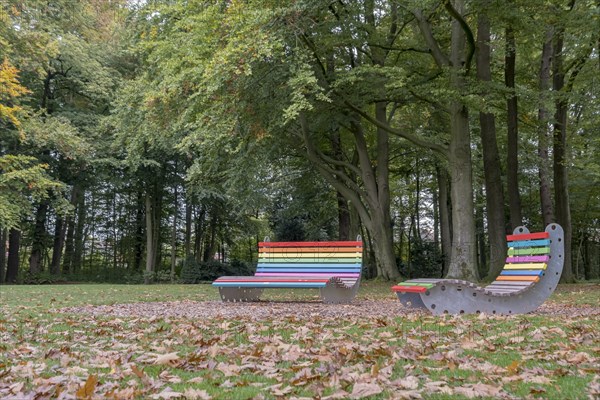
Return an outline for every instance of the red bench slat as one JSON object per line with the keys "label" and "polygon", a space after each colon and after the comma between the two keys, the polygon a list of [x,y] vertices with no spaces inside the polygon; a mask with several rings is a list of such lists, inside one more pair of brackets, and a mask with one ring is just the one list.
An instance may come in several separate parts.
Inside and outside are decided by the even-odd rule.
{"label": "red bench slat", "polygon": [[391,289],[396,292],[405,292],[418,293],[422,293],[427,292],[428,288],[421,286],[406,286],[399,285],[391,287],[393,288]]}
{"label": "red bench slat", "polygon": [[333,241],[329,242],[259,242],[259,247],[273,248],[274,247],[347,247],[358,247],[362,248],[362,242],[356,241]]}
{"label": "red bench slat", "polygon": [[549,238],[549,232],[535,232],[537,233],[519,234],[507,235],[507,241],[533,240],[534,239],[544,239]]}

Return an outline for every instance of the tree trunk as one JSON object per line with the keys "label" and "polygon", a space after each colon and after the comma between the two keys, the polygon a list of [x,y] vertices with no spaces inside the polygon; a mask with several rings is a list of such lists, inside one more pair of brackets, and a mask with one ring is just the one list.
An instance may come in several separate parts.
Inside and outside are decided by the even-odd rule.
{"label": "tree trunk", "polygon": [[178,214],[179,210],[178,197],[178,186],[179,185],[175,184],[174,189],[174,212],[172,233],[171,242],[171,282],[175,282],[176,255],[177,239],[177,234]]}
{"label": "tree trunk", "polygon": [[549,146],[548,131],[550,118],[549,113],[547,108],[549,100],[550,78],[550,72],[552,53],[552,42],[554,31],[552,28],[547,28],[543,45],[539,75],[540,103],[538,111],[538,145],[539,167],[540,191],[540,198],[542,217],[544,226],[554,222],[554,213],[552,204],[551,189],[551,185],[549,173],[549,161],[548,150]]}
{"label": "tree trunk", "polygon": [[505,85],[510,91],[507,100],[507,190],[510,213],[511,231],[522,224],[522,216],[521,201],[519,189],[518,130],[518,98],[515,91],[516,46],[513,27],[509,25],[506,29],[505,73]]}
{"label": "tree trunk", "polygon": [[[452,205],[453,238],[451,259],[448,271],[447,277],[475,281],[479,281],[479,275],[477,269],[477,258],[474,213],[472,174],[471,147],[468,108],[459,100],[453,100],[450,105],[451,133],[448,158],[450,179],[452,183],[450,192]],[[452,23],[452,33],[450,61],[451,67],[451,85],[458,93],[462,93],[465,88],[464,72],[465,58],[465,34],[458,21],[454,19]],[[464,5],[462,1],[455,1],[455,9],[462,16]]]}
{"label": "tree trunk", "polygon": [[453,229],[452,246],[450,263],[446,277],[474,281],[479,281],[479,276],[477,269],[477,257],[474,214],[471,153],[467,110],[460,102],[454,102],[451,107],[451,113],[452,125],[451,129],[452,137],[449,148],[449,173],[452,184],[450,192],[452,207],[452,219]]}
{"label": "tree trunk", "polygon": [[191,254],[191,247],[192,225],[192,213],[193,207],[191,203],[191,199],[186,197],[185,221],[185,237],[184,241],[185,253],[186,260]]}
{"label": "tree trunk", "polygon": [[153,218],[154,214],[154,202],[150,193],[146,193],[145,200],[146,229],[146,265],[144,279],[145,284],[151,283],[151,278],[152,274],[155,270],[155,241],[153,236],[155,231]]}
{"label": "tree trunk", "polygon": [[483,201],[484,192],[480,189],[478,193],[475,211],[476,236],[477,238],[478,266],[478,271],[481,277],[488,273],[487,263],[485,233],[485,232]]}
{"label": "tree trunk", "polygon": [[[554,188],[556,217],[559,225],[561,225],[564,231],[564,265],[560,281],[563,283],[573,283],[575,280],[572,267],[572,233],[571,214],[569,200],[567,166],[568,161],[566,135],[567,137],[568,107],[568,102],[564,97],[560,97],[556,102],[553,149]],[[564,32],[562,29],[557,33],[553,49],[553,91],[558,94],[563,90],[565,82],[563,62],[563,48]]]}
{"label": "tree trunk", "polygon": [[[489,267],[487,271],[488,278],[494,278],[499,275],[504,266],[506,251],[506,237],[503,184],[501,173],[501,167],[496,135],[495,117],[492,113],[480,112],[479,116],[484,168],[485,186],[486,190],[485,195],[487,214],[487,227],[490,252]],[[477,44],[477,78],[483,82],[491,82],[491,76],[490,61],[491,57],[489,44],[490,40],[490,24],[486,14],[482,12],[478,19]]]}
{"label": "tree trunk", "polygon": [[217,242],[216,240],[219,221],[218,214],[217,216],[215,211],[213,211],[216,214],[212,216],[211,217],[208,235],[206,238],[207,241],[205,245],[203,257],[203,261],[207,262],[213,260],[215,255],[217,252]]}
{"label": "tree trunk", "polygon": [[62,270],[63,274],[68,274],[72,269],[74,247],[75,225],[75,214],[77,211],[81,189],[79,185],[75,184],[73,187],[71,194],[71,199],[70,204],[74,207],[74,211],[73,215],[67,216],[66,221],[66,236],[64,258],[63,257]]}
{"label": "tree trunk", "polygon": [[134,250],[133,269],[136,271],[140,271],[142,266],[144,243],[144,234],[145,236],[144,227],[145,211],[144,194],[141,189],[137,190],[136,197],[135,236]]}
{"label": "tree trunk", "polygon": [[85,192],[86,191],[82,190],[77,203],[77,219],[74,236],[74,246],[73,257],[71,266],[73,272],[77,272],[81,270],[82,264],[83,253],[85,236],[84,231],[86,221],[86,211],[85,207],[86,203],[85,198]]}
{"label": "tree trunk", "polygon": [[43,200],[39,205],[36,213],[31,254],[29,260],[29,269],[31,274],[36,274],[42,271],[43,255],[45,250],[46,234],[46,227],[45,227],[48,208],[49,205],[47,200]]}
{"label": "tree trunk", "polygon": [[438,166],[436,166],[439,196],[440,224],[441,240],[441,244],[443,260],[443,267],[442,276],[444,276],[448,273],[449,262],[451,258],[452,245],[451,222],[450,218],[451,214],[449,202],[449,192],[448,188],[449,184],[446,171]]}
{"label": "tree trunk", "polygon": [[21,231],[13,228],[9,233],[9,240],[8,259],[6,275],[6,283],[16,283],[18,274],[19,266],[19,253],[20,245]]}
{"label": "tree trunk", "polygon": [[[468,110],[459,98],[451,101],[448,107],[450,118],[450,142],[447,149],[448,169],[451,185],[450,195],[452,206],[452,247],[450,263],[446,277],[475,281],[479,279],[477,268],[477,258],[474,214],[470,136]],[[450,69],[450,87],[458,94],[464,93],[466,87],[465,78],[470,66],[470,53],[465,52],[466,36],[462,23],[466,24],[463,17],[464,11],[464,1],[457,0],[452,3],[445,2],[446,7],[453,16],[452,27],[450,57],[445,57],[434,36],[430,25],[420,9],[413,11],[421,32],[433,58],[440,69]],[[435,147],[440,152],[440,145]]]}
{"label": "tree trunk", "polygon": [[6,254],[7,249],[6,244],[8,237],[8,233],[7,229],[1,229],[0,232],[0,284],[4,283],[6,275],[6,261],[7,263]]}
{"label": "tree trunk", "polygon": [[60,274],[60,269],[63,247],[64,247],[66,230],[66,225],[64,220],[61,216],[57,216],[56,221],[54,237],[53,246],[53,251],[51,263],[50,268],[50,272],[52,275],[56,275]]}

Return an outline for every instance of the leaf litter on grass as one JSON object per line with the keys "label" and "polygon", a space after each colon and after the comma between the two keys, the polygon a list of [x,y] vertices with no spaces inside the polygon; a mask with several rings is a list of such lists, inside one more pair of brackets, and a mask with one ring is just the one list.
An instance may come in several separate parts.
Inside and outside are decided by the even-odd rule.
{"label": "leaf litter on grass", "polygon": [[415,399],[424,397],[453,396],[460,398],[560,398],[596,398],[599,392],[600,354],[598,327],[600,312],[597,307],[570,308],[568,313],[551,314],[554,304],[542,307],[538,313],[522,316],[497,316],[435,317],[403,308],[397,301],[359,300],[349,305],[326,305],[315,302],[290,302],[231,304],[185,301],[87,306],[38,313],[26,308],[11,313],[3,309],[0,327],[0,398],[112,398],[116,399],[305,398],[382,398]]}

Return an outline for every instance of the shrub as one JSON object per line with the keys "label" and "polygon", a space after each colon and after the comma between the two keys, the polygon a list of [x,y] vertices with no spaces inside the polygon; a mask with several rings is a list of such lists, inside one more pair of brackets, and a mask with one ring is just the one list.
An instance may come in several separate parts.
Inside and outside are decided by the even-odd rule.
{"label": "shrub", "polygon": [[223,275],[251,275],[253,272],[249,265],[241,261],[234,260],[230,263],[223,263],[215,261],[203,262],[196,261],[193,257],[190,257],[184,261],[181,269],[180,282],[187,284],[194,284],[212,281]]}

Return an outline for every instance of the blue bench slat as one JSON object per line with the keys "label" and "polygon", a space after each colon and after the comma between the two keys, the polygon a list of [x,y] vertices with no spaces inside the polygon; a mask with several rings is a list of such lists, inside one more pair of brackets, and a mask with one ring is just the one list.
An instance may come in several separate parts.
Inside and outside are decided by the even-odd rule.
{"label": "blue bench slat", "polygon": [[509,276],[533,276],[535,275],[540,276],[542,275],[544,271],[542,270],[503,270],[500,275]]}
{"label": "blue bench slat", "polygon": [[508,242],[508,247],[520,248],[523,247],[530,247],[549,246],[550,242],[549,238],[544,240],[534,240],[522,241]]}

